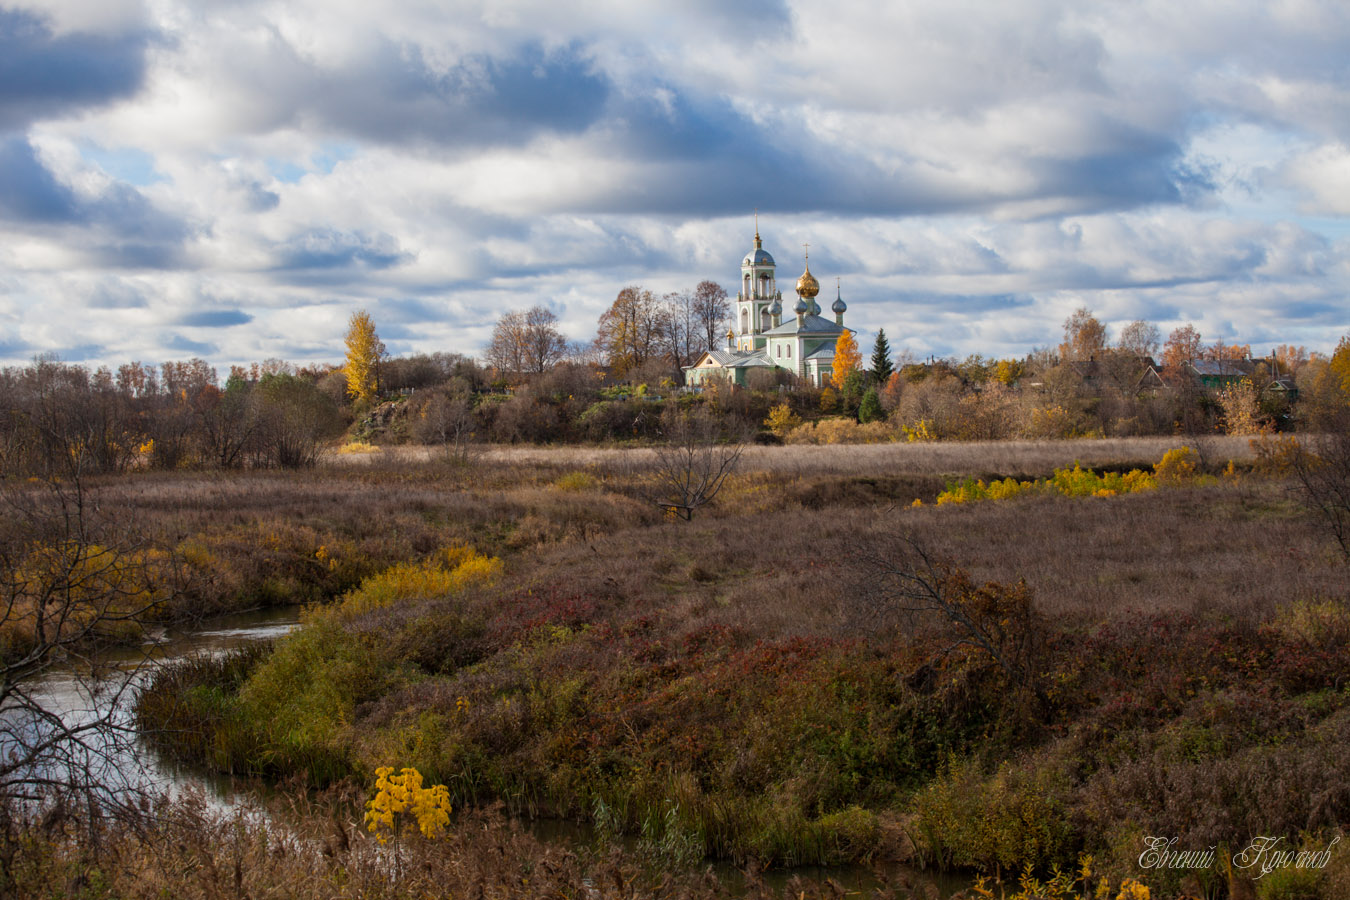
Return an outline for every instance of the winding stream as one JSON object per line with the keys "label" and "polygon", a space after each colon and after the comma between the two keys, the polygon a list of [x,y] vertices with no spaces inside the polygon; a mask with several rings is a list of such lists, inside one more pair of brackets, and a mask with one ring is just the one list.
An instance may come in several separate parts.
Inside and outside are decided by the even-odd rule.
{"label": "winding stream", "polygon": [[[135,730],[133,710],[136,695],[158,665],[191,656],[221,654],[253,642],[274,639],[297,627],[300,606],[267,609],[205,620],[192,629],[169,628],[157,630],[142,646],[122,648],[101,655],[96,673],[78,671],[72,667],[55,667],[27,688],[34,704],[55,717],[51,721],[8,708],[1,719],[0,756],[7,756],[16,743],[35,744],[60,728],[75,729],[88,725],[79,742],[68,742],[68,755],[29,769],[26,774],[39,776],[49,772],[58,777],[66,764],[87,770],[114,795],[167,792],[174,793],[188,787],[198,787],[222,806],[228,806],[237,789],[232,778],[183,769],[158,754]],[[105,728],[91,725],[106,718]]]}
{"label": "winding stream", "polygon": [[[276,639],[297,628],[300,606],[267,609],[206,620],[193,629],[164,629],[140,648],[124,649],[103,659],[106,667],[95,680],[69,671],[52,671],[31,690],[34,698],[69,725],[90,721],[116,707],[118,728],[110,735],[93,731],[92,735],[104,743],[90,748],[101,763],[103,780],[115,790],[177,793],[188,789],[199,790],[221,809],[228,809],[257,789],[257,783],[177,765],[166,759],[134,731],[132,719],[135,694],[154,672],[154,666],[195,655],[217,655],[260,641]],[[872,871],[863,865],[772,870],[763,876],[768,884],[781,889],[794,874],[818,880],[832,879],[850,891],[866,892],[878,884]],[[549,842],[591,846],[597,840],[592,828],[572,822],[545,820],[529,823],[534,834]],[[888,869],[892,877],[903,876],[915,883],[931,882],[943,898],[970,885],[968,878],[913,871],[894,865]],[[729,864],[713,864],[714,871],[726,884],[740,884],[743,875]]]}

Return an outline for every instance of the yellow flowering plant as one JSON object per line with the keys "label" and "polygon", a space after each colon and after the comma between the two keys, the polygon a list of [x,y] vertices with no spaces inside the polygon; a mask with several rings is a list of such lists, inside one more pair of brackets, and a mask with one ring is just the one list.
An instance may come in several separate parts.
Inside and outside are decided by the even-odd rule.
{"label": "yellow flowering plant", "polygon": [[448,790],[443,784],[423,788],[421,773],[415,768],[404,768],[396,775],[393,767],[385,766],[376,770],[375,794],[368,803],[365,818],[368,830],[377,836],[381,844],[386,843],[388,834],[398,834],[400,817],[406,813],[413,818],[422,834],[429,839],[440,837],[448,826],[451,809]]}

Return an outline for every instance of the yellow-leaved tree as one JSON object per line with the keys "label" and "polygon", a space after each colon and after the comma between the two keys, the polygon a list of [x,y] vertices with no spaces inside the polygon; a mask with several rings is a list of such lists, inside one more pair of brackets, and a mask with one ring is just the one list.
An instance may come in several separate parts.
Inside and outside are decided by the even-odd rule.
{"label": "yellow-leaved tree", "polygon": [[850,330],[845,329],[836,342],[835,354],[831,379],[834,386],[841,389],[850,374],[858,370],[861,362],[861,355],[855,338]]}
{"label": "yellow-leaved tree", "polygon": [[364,310],[359,310],[351,315],[345,341],[347,349],[345,369],[348,393],[359,400],[371,400],[377,395],[379,388],[379,363],[385,352],[385,347],[379,338],[372,317]]}
{"label": "yellow-leaved tree", "polygon": [[1334,374],[1345,397],[1350,398],[1350,334],[1341,338],[1328,364],[1329,370]]}

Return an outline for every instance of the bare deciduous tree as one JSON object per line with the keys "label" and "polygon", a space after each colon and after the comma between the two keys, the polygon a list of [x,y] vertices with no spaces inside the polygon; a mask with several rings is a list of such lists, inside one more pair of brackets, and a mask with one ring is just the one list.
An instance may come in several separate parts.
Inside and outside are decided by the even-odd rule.
{"label": "bare deciduous tree", "polygon": [[698,351],[709,350],[720,347],[725,335],[724,327],[731,314],[730,302],[726,290],[714,281],[704,280],[698,284],[693,293],[693,306],[700,334],[700,344]]}
{"label": "bare deciduous tree", "polygon": [[1161,334],[1157,325],[1141,319],[1133,321],[1122,329],[1118,342],[1118,348],[1124,353],[1137,357],[1155,358],[1161,346]]}
{"label": "bare deciduous tree", "polygon": [[687,291],[667,293],[662,299],[665,321],[665,350],[677,370],[693,362],[693,357],[701,350],[702,334],[696,308],[695,295]]}
{"label": "bare deciduous tree", "polygon": [[485,354],[486,361],[500,373],[507,375],[540,374],[549,370],[566,356],[567,344],[557,326],[557,316],[546,307],[537,305],[527,310],[509,312],[502,315],[494,327],[492,337]]}
{"label": "bare deciduous tree", "polygon": [[[27,807],[72,816],[109,812],[135,812],[142,800],[134,726],[126,701],[148,659],[137,652],[110,665],[106,652],[113,646],[139,646],[144,622],[176,593],[180,580],[171,556],[153,549],[98,511],[98,505],[76,477],[40,485],[8,486],[3,494],[4,525],[0,527],[0,818]],[[0,834],[0,856],[13,850]]]}
{"label": "bare deciduous tree", "polygon": [[1292,467],[1302,496],[1306,504],[1319,514],[1345,557],[1350,561],[1350,411],[1342,410],[1339,416],[1322,434],[1308,437],[1301,448],[1291,456]]}
{"label": "bare deciduous tree", "polygon": [[629,286],[622,289],[609,309],[600,317],[596,345],[602,351],[615,374],[622,376],[641,368],[650,360],[661,354],[667,328],[667,322],[663,307],[650,291],[637,286]]}
{"label": "bare deciduous tree", "polygon": [[444,448],[448,457],[455,462],[465,463],[471,461],[478,447],[478,438],[472,404],[468,393],[437,389],[424,398],[417,413],[416,436],[422,443],[438,445]]}
{"label": "bare deciduous tree", "polygon": [[661,494],[657,504],[676,516],[690,521],[695,510],[709,503],[714,499],[736,467],[746,445],[746,435],[738,431],[729,432],[722,423],[707,413],[701,412],[675,413],[668,416],[663,429],[666,442],[657,448],[655,469]]}
{"label": "bare deciduous tree", "polygon": [[881,539],[860,556],[859,584],[861,594],[868,598],[873,615],[899,614],[914,624],[926,619],[945,636],[945,644],[926,665],[930,666],[963,648],[987,655],[1016,687],[1030,689],[1040,700],[1045,698],[1038,685],[1034,665],[1043,629],[1026,583],[974,585],[966,573],[949,561],[935,557],[916,539],[907,535],[892,535]]}

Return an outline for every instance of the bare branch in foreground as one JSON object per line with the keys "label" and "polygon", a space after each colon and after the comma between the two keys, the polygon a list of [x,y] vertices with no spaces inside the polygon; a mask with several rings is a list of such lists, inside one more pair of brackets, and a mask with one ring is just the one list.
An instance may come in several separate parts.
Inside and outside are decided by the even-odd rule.
{"label": "bare branch in foreground", "polygon": [[662,496],[656,501],[659,506],[687,521],[691,519],[694,511],[712,501],[735,469],[746,446],[745,435],[738,432],[727,433],[722,424],[706,413],[699,411],[668,416],[665,428],[666,443],[655,450],[655,469]]}

